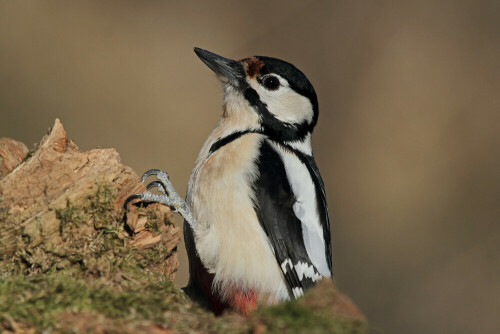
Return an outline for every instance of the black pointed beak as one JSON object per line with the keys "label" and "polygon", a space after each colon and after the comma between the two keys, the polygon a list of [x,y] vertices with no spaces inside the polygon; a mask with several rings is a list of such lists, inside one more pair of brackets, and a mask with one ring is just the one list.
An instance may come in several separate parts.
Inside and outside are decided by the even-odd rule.
{"label": "black pointed beak", "polygon": [[194,51],[201,60],[213,71],[214,71],[221,80],[230,84],[236,87],[238,87],[241,80],[243,80],[245,76],[244,69],[242,63],[238,61],[228,59],[203,49],[195,47]]}

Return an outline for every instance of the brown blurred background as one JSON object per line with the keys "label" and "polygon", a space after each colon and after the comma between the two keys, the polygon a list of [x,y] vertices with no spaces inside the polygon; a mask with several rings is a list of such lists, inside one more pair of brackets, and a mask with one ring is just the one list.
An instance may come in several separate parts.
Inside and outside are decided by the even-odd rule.
{"label": "brown blurred background", "polygon": [[[333,220],[334,272],[338,285],[358,303],[377,332],[391,333],[500,333],[500,2],[492,0],[461,2],[405,2],[227,1],[175,4],[165,1],[114,2],[64,1],[37,2],[0,0],[0,135],[22,140],[29,146],[38,141],[57,116],[79,148],[114,147],[120,152],[123,162],[141,173],[150,168],[167,169],[177,189],[183,194],[198,151],[221,114],[221,89],[213,74],[197,58],[192,50],[195,45],[235,59],[257,54],[278,57],[292,62],[308,75],[320,98],[320,118],[313,141],[316,159],[324,177]],[[187,264],[182,262],[177,284],[186,282]]]}

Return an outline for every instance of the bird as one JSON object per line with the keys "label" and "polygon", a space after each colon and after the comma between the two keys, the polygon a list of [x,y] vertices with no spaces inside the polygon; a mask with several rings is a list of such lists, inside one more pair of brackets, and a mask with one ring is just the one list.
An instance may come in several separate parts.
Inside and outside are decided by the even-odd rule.
{"label": "bird", "polygon": [[[159,202],[169,206],[184,217],[184,237],[189,263],[189,281],[183,292],[218,315],[227,310],[233,310],[248,316],[260,302],[274,304],[298,298],[321,279],[333,279],[330,222],[324,183],[312,153],[311,137],[318,120],[318,99],[313,86],[304,74],[293,65],[280,59],[264,56],[254,56],[235,61],[200,48],[193,48],[196,55],[215,73],[223,88],[223,111],[219,121],[200,151],[190,178],[185,201],[177,194],[166,172],[156,169],[150,170],[143,175],[143,182],[152,174],[158,179],[147,186],[147,192],[130,196],[127,202],[135,198],[148,202]],[[161,194],[150,193],[151,188],[157,188]]]}

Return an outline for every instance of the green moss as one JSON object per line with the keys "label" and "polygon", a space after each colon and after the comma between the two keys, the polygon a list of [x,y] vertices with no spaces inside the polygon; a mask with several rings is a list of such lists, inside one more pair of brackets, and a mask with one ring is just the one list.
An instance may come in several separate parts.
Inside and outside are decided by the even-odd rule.
{"label": "green moss", "polygon": [[[229,333],[251,333],[255,332],[272,333],[318,333],[359,334],[367,332],[366,323],[359,320],[339,317],[325,311],[308,307],[302,299],[270,307],[260,308],[248,319],[232,315],[228,315],[218,318],[189,301],[162,273],[161,269],[167,258],[171,255],[163,244],[142,250],[130,246],[128,242],[131,236],[125,227],[122,213],[113,210],[114,194],[107,185],[100,185],[95,193],[78,206],[68,200],[65,207],[54,211],[61,225],[57,238],[33,246],[30,240],[19,237],[20,246],[13,256],[0,261],[0,332],[13,322],[24,328],[32,328],[37,332],[75,332],[74,326],[86,325],[80,332],[93,332],[107,325],[103,332],[132,333],[149,331],[147,326],[167,326],[172,332]],[[143,209],[148,220],[146,227],[150,232],[160,233],[164,224],[172,224],[165,216]],[[7,211],[0,208],[0,220],[13,218],[7,216]],[[97,320],[104,318],[105,325]]]}
{"label": "green moss", "polygon": [[327,333],[330,326],[330,321],[320,315],[314,313],[310,310],[301,306],[299,302],[293,301],[291,302],[261,310],[256,316],[262,321],[270,333],[281,333],[285,330],[290,331],[292,334],[296,329],[311,328],[311,333],[315,332],[322,333]]}
{"label": "green moss", "polygon": [[298,299],[285,303],[270,307],[260,309],[252,315],[253,321],[263,325],[266,333],[303,333],[307,330],[307,333],[358,334],[367,333],[367,327],[366,323],[357,319],[347,318],[329,315],[327,310],[315,310],[308,307],[304,304],[303,299]]}
{"label": "green moss", "polygon": [[69,198],[66,201],[66,207],[62,209],[55,209],[56,218],[60,221],[60,225],[59,230],[60,234],[63,235],[65,228],[71,224],[77,226],[84,222],[85,218],[84,211],[80,210],[75,207],[70,203]]}
{"label": "green moss", "polygon": [[146,214],[147,220],[148,220],[145,226],[147,229],[156,234],[160,233],[160,224],[163,222],[159,222],[158,219],[158,215],[153,211],[147,211]]}
{"label": "green moss", "polygon": [[21,276],[5,280],[0,283],[0,318],[14,319],[18,322],[27,323],[39,330],[47,329],[54,325],[59,315],[66,312],[74,312],[95,311],[107,317],[118,320],[125,319],[129,322],[148,320],[155,322],[162,322],[166,311],[176,310],[188,300],[166,280],[162,280],[157,277],[150,283],[144,282],[140,285],[126,284],[118,284],[112,285],[103,280],[87,280],[66,275],[44,275],[36,277]]}
{"label": "green moss", "polygon": [[[100,185],[95,193],[78,206],[68,200],[65,207],[53,211],[60,224],[59,237],[48,240],[39,245],[32,245],[30,240],[21,240],[25,247],[20,247],[13,256],[0,262],[2,278],[0,285],[0,332],[2,328],[2,319],[10,319],[15,322],[20,322],[39,331],[52,328],[63,314],[69,312],[80,314],[91,312],[109,318],[112,324],[116,321],[150,321],[158,323],[165,321],[165,312],[192,306],[186,298],[158,269],[171,254],[167,250],[163,244],[142,250],[130,246],[127,241],[131,237],[125,229],[122,212],[114,212],[114,193],[105,185]],[[7,211],[2,209],[0,218],[4,219]]]}
{"label": "green moss", "polygon": [[89,275],[97,277],[111,277],[120,272],[125,276],[131,278],[142,275],[150,269],[155,269],[171,255],[161,243],[147,250],[140,250],[128,245],[127,241],[130,237],[124,226],[123,213],[113,211],[114,195],[107,185],[99,185],[95,194],[89,197],[83,204],[76,206],[68,200],[64,208],[54,210],[56,217],[60,222],[59,239],[47,241],[37,246],[32,246],[29,239],[24,241],[24,247],[19,247],[15,254],[3,263],[0,263],[11,275],[22,274],[27,275],[48,274],[70,269],[78,270],[82,275]]}
{"label": "green moss", "polygon": [[[146,219],[147,217],[147,222],[145,226],[149,231],[155,234],[157,234],[161,233],[161,227],[164,225],[169,225],[173,223],[164,215],[160,215],[155,211],[150,210],[146,210],[145,213]],[[141,210],[145,210],[145,208],[141,208]]]}
{"label": "green moss", "polygon": [[67,198],[66,207],[62,209],[55,209],[56,218],[61,222],[61,227],[60,229],[61,235],[64,227],[71,225],[78,227],[78,225],[90,220],[93,224],[95,229],[108,229],[113,226],[112,221],[117,219],[114,215],[113,204],[114,197],[110,188],[104,185],[99,185],[95,194],[87,198],[88,202],[79,207],[74,206]]}
{"label": "green moss", "polygon": [[100,185],[97,190],[95,196],[91,197],[90,200],[89,205],[84,209],[89,216],[93,219],[95,229],[105,229],[113,228],[113,224],[109,224],[109,220],[117,220],[117,218],[114,214],[113,205],[114,200],[114,196],[110,188],[105,186]]}

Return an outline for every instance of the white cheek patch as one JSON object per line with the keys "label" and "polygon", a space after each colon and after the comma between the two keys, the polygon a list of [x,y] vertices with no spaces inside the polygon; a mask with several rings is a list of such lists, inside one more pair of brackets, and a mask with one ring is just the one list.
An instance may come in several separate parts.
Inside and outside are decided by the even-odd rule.
{"label": "white cheek patch", "polygon": [[272,114],[279,120],[290,124],[306,122],[311,123],[314,116],[313,107],[309,99],[297,93],[288,86],[288,82],[283,78],[278,75],[274,74],[272,75],[279,78],[281,86],[276,90],[268,90],[262,86],[254,79],[247,81],[252,88],[256,90],[260,98],[267,106],[268,111]]}

